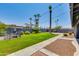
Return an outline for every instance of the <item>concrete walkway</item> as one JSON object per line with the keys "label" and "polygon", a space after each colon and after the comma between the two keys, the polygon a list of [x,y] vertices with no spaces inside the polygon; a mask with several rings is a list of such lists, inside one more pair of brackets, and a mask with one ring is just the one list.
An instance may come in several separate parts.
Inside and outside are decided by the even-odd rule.
{"label": "concrete walkway", "polygon": [[60,56],[44,48],[40,50],[42,52],[49,56]]}
{"label": "concrete walkway", "polygon": [[60,56],[58,55],[57,54],[50,51],[44,48],[45,47],[51,43],[57,40],[57,39],[61,39],[72,40],[72,44],[75,46],[76,50],[76,53],[75,51],[74,56],[79,56],[79,46],[75,38],[73,37],[74,38],[62,37],[64,35],[61,33],[56,33],[60,35],[59,36],[52,38],[51,38],[47,40],[34,45],[23,49],[8,55],[6,56],[31,56],[32,54],[37,52],[38,51],[39,51],[49,56]]}
{"label": "concrete walkway", "polygon": [[[67,37],[62,37],[57,39],[68,40],[66,41],[70,40],[68,41],[72,40],[72,42],[71,42],[74,46],[76,50],[73,55],[75,56],[79,56],[79,46],[74,36],[73,38]],[[39,51],[47,55],[48,56],[59,56],[59,55],[45,48],[41,48],[43,49],[37,51],[37,52],[33,53],[32,55],[32,57],[34,53],[34,56],[40,56],[41,54],[42,53],[38,53],[38,51]],[[67,53],[72,53],[70,52],[69,52]],[[41,56],[46,56],[44,55],[43,55]],[[53,42],[54,43],[56,40]],[[52,46],[51,45],[51,47],[52,47]],[[66,47],[65,46],[65,48],[66,48]],[[72,49],[71,48],[71,50],[72,50]]]}
{"label": "concrete walkway", "polygon": [[29,56],[36,52],[37,51],[41,49],[49,44],[53,42],[59,38],[60,38],[64,35],[61,34],[53,38],[51,38],[49,39],[39,43],[29,47],[23,49],[13,53],[6,56]]}
{"label": "concrete walkway", "polygon": [[79,44],[77,42],[76,38],[73,38],[73,42],[72,42],[76,48],[76,52],[75,52],[74,56],[79,56]]}

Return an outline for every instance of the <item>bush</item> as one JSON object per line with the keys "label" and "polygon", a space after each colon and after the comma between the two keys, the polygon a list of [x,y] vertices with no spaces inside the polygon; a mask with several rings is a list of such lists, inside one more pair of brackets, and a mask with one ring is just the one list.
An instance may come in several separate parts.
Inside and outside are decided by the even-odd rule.
{"label": "bush", "polygon": [[28,31],[24,32],[24,34],[31,34],[29,33],[31,32]]}
{"label": "bush", "polygon": [[6,32],[5,30],[1,30],[0,32],[0,36],[4,36]]}
{"label": "bush", "polygon": [[64,36],[68,36],[68,34],[66,33],[64,33]]}
{"label": "bush", "polygon": [[0,36],[4,36],[4,34],[2,33],[0,33]]}
{"label": "bush", "polygon": [[38,29],[33,29],[34,34],[35,33],[39,33],[39,29],[37,28]]}
{"label": "bush", "polygon": [[74,33],[70,32],[69,31],[69,35],[72,35]]}
{"label": "bush", "polygon": [[24,32],[21,32],[20,35],[24,35]]}
{"label": "bush", "polygon": [[41,33],[41,31],[37,32],[36,31],[32,31],[33,34],[37,33]]}
{"label": "bush", "polygon": [[34,30],[32,33],[35,34]]}
{"label": "bush", "polygon": [[41,31],[38,32],[41,33]]}

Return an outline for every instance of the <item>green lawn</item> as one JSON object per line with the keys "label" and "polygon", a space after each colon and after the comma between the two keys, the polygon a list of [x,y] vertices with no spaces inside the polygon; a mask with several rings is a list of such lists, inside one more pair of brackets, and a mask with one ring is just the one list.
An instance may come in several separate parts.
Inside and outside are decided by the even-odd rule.
{"label": "green lawn", "polygon": [[49,39],[49,38],[57,36],[58,35],[46,33],[37,33],[39,34],[34,34],[24,35],[18,38],[11,40],[6,40],[0,41],[0,55],[7,55],[18,50],[22,49],[26,47],[31,46],[42,41]]}

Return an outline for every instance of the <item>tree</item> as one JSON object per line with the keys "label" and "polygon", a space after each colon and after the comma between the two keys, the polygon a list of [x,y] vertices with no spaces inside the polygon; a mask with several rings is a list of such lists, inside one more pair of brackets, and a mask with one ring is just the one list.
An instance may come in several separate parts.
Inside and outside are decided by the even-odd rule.
{"label": "tree", "polygon": [[35,28],[32,30],[36,33],[40,32],[39,31],[39,20],[40,14],[36,14],[35,16],[34,14],[35,20]]}
{"label": "tree", "polygon": [[6,27],[7,29],[7,25],[1,22],[0,23],[0,35],[3,35],[5,32]]}
{"label": "tree", "polygon": [[49,8],[50,20],[49,32],[51,33],[52,29],[51,31],[52,21],[52,16],[51,18],[52,14],[52,6],[49,6]]}
{"label": "tree", "polygon": [[4,23],[0,22],[0,29],[5,29],[6,27],[6,25]]}
{"label": "tree", "polygon": [[58,30],[62,28],[62,26],[57,26],[54,28],[54,30]]}
{"label": "tree", "polygon": [[39,22],[40,14],[37,14],[37,21],[36,19],[37,24],[36,22],[37,28],[39,28]]}

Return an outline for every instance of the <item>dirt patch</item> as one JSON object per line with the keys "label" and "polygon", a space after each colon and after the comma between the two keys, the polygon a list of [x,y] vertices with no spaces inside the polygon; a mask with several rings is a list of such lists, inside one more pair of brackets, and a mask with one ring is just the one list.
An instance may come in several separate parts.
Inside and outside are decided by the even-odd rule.
{"label": "dirt patch", "polygon": [[30,56],[47,56],[47,55],[40,51],[38,51],[34,53]]}
{"label": "dirt patch", "polygon": [[57,40],[54,42],[53,42],[45,47],[46,49],[57,54],[61,56],[73,56],[76,51],[76,49],[74,45],[72,44],[72,40],[59,39]]}

